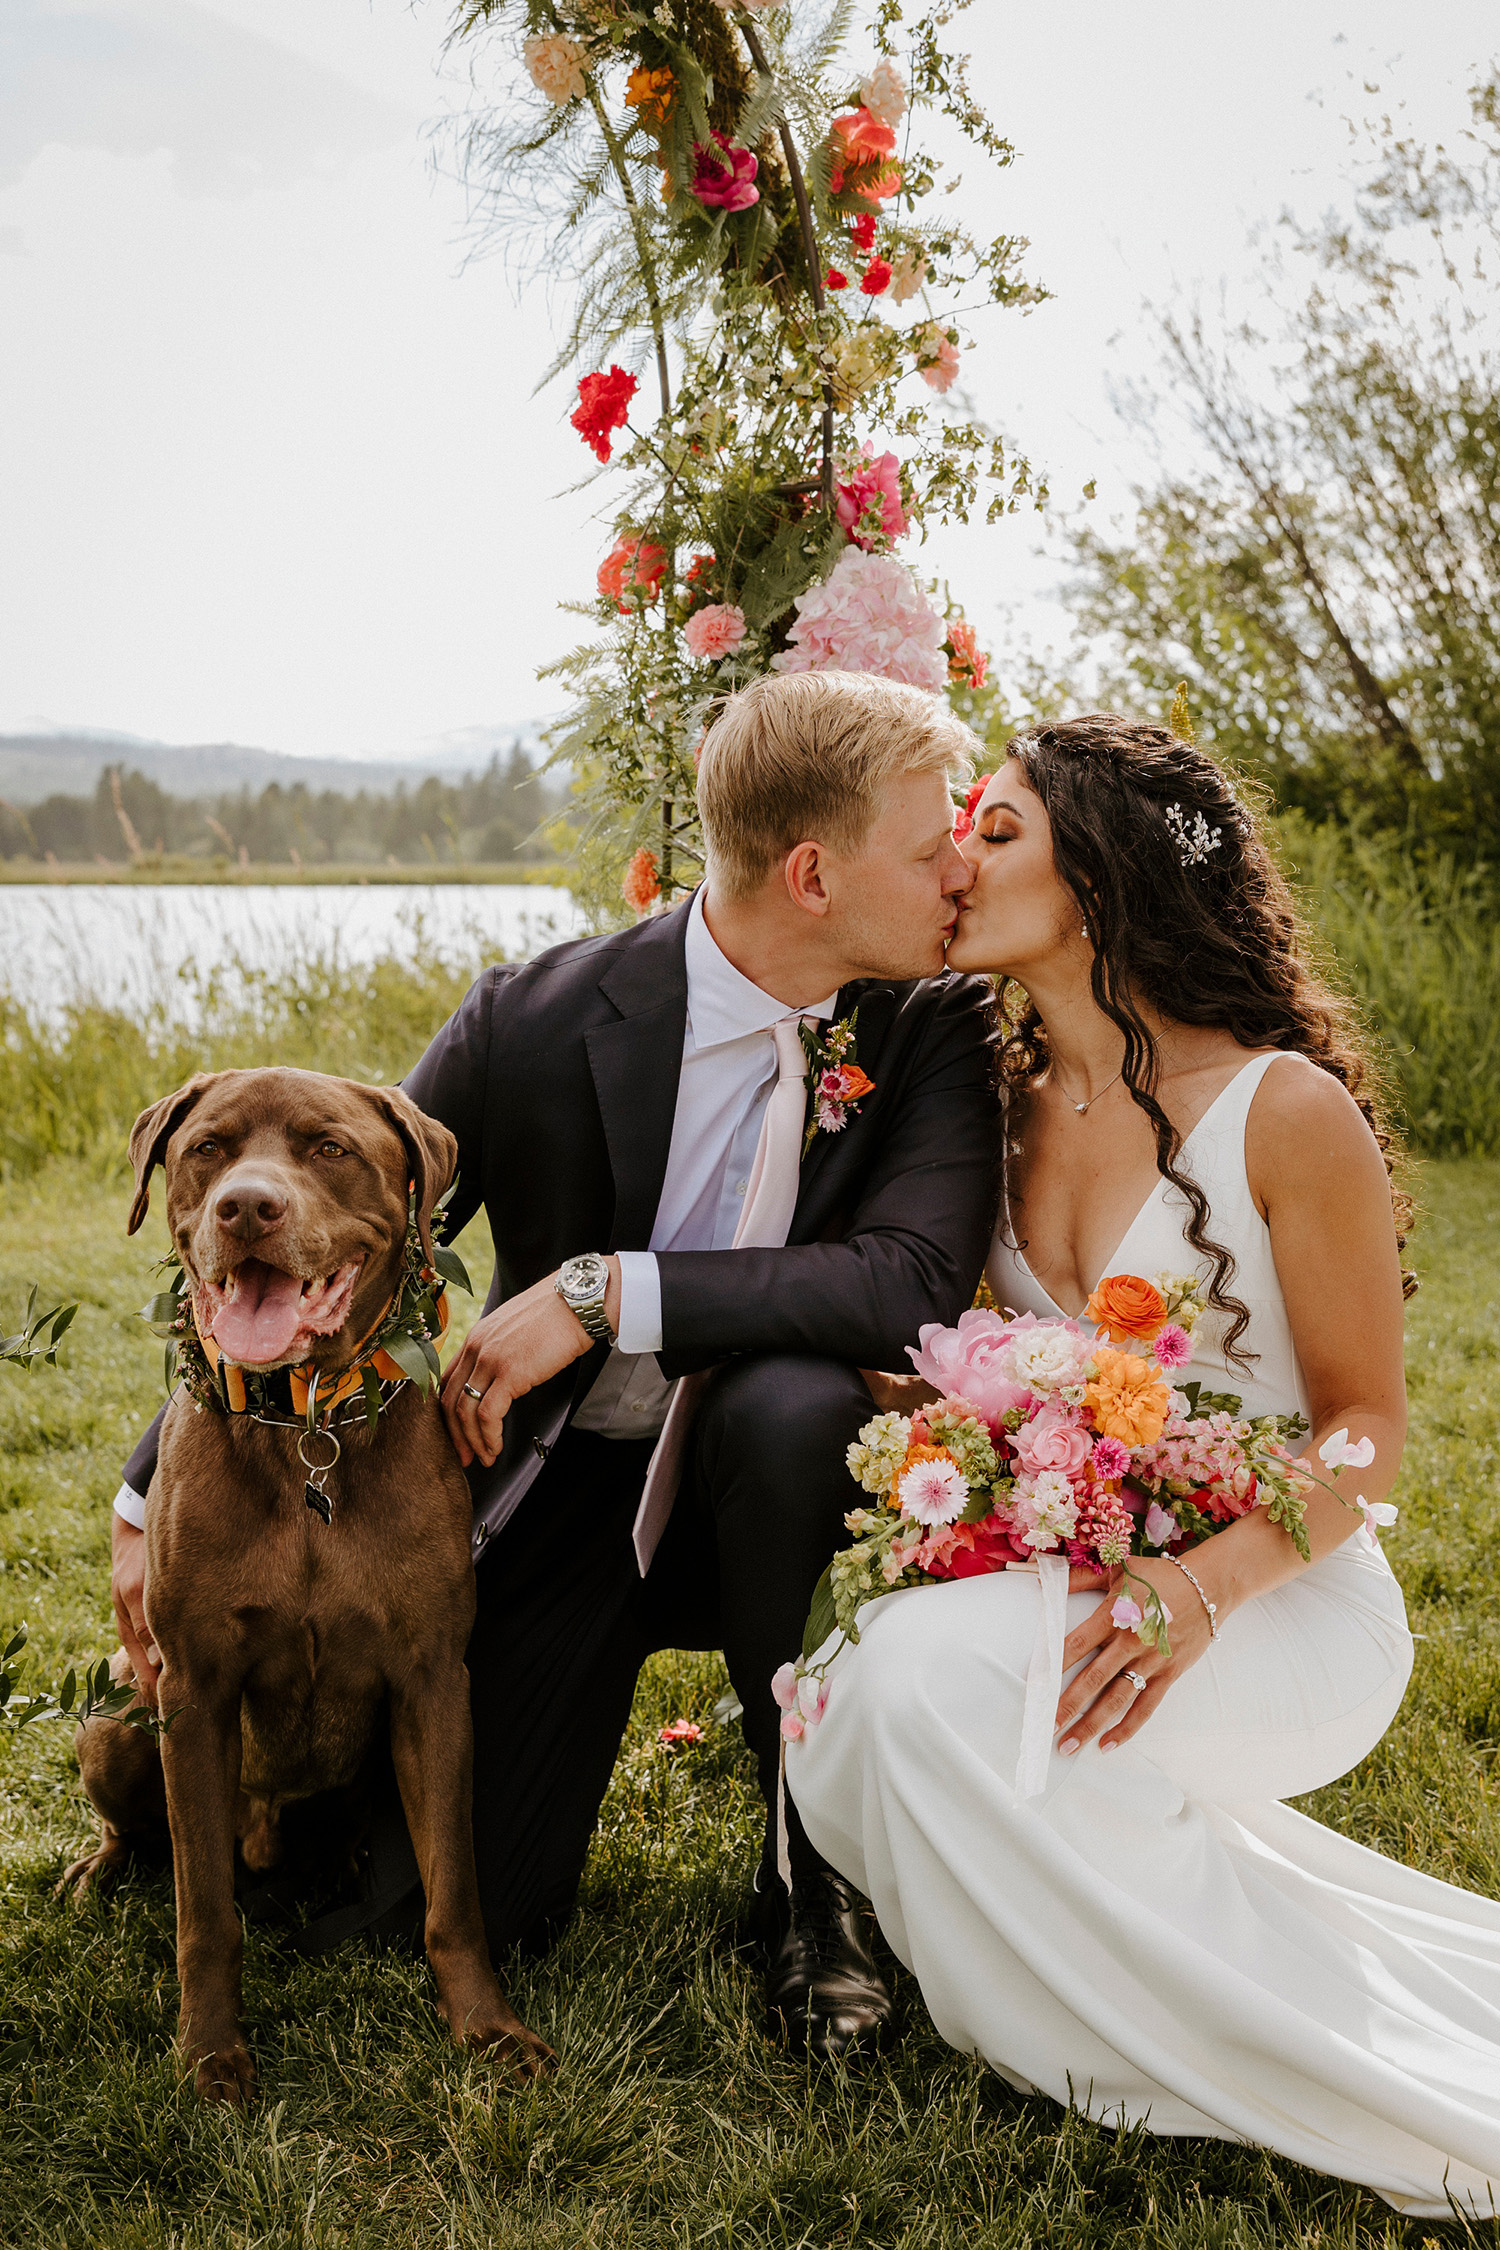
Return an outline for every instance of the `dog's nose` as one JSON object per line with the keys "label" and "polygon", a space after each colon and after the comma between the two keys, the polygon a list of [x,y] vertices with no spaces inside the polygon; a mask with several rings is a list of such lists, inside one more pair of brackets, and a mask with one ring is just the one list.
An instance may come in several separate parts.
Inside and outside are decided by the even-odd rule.
{"label": "dog's nose", "polygon": [[215,1215],[221,1227],[248,1242],[273,1229],[285,1219],[288,1206],[286,1195],[273,1179],[246,1173],[235,1175],[222,1185],[215,1202]]}

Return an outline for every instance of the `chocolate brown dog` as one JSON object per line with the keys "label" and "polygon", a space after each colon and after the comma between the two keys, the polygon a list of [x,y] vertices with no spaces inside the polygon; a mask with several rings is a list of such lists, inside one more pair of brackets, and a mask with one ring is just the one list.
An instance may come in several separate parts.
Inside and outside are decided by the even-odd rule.
{"label": "chocolate brown dog", "polygon": [[[351,1783],[383,1715],[426,1897],[425,1939],[443,2015],[460,2044],[503,2050],[529,2074],[551,2058],[506,2003],[489,1961],[477,1892],[471,1830],[471,1726],[464,1654],[474,1612],[469,1492],[438,1411],[389,1359],[374,1358],[382,1410],[369,1428],[362,1380],[337,1404],[339,1378],[358,1365],[407,1283],[409,1212],[430,1269],[432,1211],[453,1170],[456,1142],[400,1092],[287,1068],[199,1075],[137,1118],[129,1145],[137,1183],[128,1231],[144,1220],[154,1166],[165,1166],[169,1224],[206,1365],[219,1367],[205,1401],[179,1392],[166,1418],[147,1518],[145,1610],[162,1662],[157,1701],[171,1721],[160,1742],[104,1719],[78,1730],[79,1765],[104,1827],[98,1849],[63,1878],[83,1887],[127,1858],[133,1836],[169,1822],[177,1898],[180,2046],[204,2098],[243,2101],[255,2078],[240,2022],[241,1931],[234,1901],[235,1841],[252,1867],[276,1863],[280,1804]],[[307,1436],[307,1388],[319,1429]]]}

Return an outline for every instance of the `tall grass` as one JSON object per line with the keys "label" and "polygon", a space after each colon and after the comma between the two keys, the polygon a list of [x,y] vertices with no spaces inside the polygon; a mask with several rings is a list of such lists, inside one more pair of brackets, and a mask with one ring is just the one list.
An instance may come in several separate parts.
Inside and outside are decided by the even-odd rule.
{"label": "tall grass", "polygon": [[1421,865],[1391,836],[1362,836],[1286,815],[1279,824],[1284,862],[1330,954],[1339,981],[1356,998],[1385,1051],[1406,1137],[1414,1148],[1428,1155],[1489,1155],[1500,1151],[1500,927],[1493,881],[1483,870],[1457,870],[1449,860]]}
{"label": "tall grass", "polygon": [[[411,1066],[483,962],[479,932],[468,951],[444,951],[421,936],[371,963],[351,963],[316,939],[285,955],[274,970],[231,956],[207,967],[183,964],[160,994],[133,1011],[89,999],[85,964],[75,964],[75,997],[48,1013],[7,994],[0,963],[0,1179],[26,1177],[55,1155],[111,1166],[120,1161],[131,1121],[141,1108],[197,1070],[277,1062],[326,1070],[371,1082],[393,1082]],[[1443,865],[1419,869],[1390,839],[1353,837],[1288,816],[1279,825],[1283,855],[1339,980],[1356,998],[1385,1052],[1406,1136],[1421,1154],[1500,1153],[1500,921],[1484,878]]]}

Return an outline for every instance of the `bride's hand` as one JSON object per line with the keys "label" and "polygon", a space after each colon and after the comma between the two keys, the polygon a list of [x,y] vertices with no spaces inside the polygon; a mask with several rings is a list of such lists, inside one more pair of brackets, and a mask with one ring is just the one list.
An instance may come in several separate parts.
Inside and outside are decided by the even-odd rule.
{"label": "bride's hand", "polygon": [[[1168,1632],[1171,1655],[1166,1659],[1140,1640],[1132,1626],[1116,1627],[1111,1612],[1120,1594],[1134,1591],[1117,1570],[1099,1607],[1065,1639],[1063,1652],[1064,1671],[1094,1655],[1060,1697],[1056,1722],[1060,1755],[1071,1755],[1096,1736],[1103,1751],[1127,1741],[1158,1707],[1171,1684],[1197,1661],[1211,1641],[1208,1614],[1192,1585],[1170,1560],[1154,1558],[1134,1558],[1131,1574],[1152,1584],[1170,1613]],[[1141,1691],[1124,1675],[1133,1671],[1147,1683]]]}

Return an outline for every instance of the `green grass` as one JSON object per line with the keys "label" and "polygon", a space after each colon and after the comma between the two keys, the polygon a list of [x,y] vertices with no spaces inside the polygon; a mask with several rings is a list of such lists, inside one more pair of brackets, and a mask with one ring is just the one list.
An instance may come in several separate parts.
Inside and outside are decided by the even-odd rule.
{"label": "green grass", "polygon": [[[554,2079],[524,2093],[445,2046],[422,1966],[353,1946],[323,1963],[297,1963],[260,1927],[248,1933],[245,2000],[263,2098],[247,2119],[197,2110],[173,2061],[172,1903],[167,1879],[142,1875],[80,1912],[50,1899],[51,1882],[91,1829],[63,1731],[41,1728],[0,1751],[0,2243],[44,2250],[198,2250],[198,2245],[357,2250],[798,2250],[1305,2250],[1495,2240],[1495,2230],[1400,2222],[1373,2198],[1251,2149],[1113,2135],[1041,2099],[1024,2100],[935,2039],[911,1979],[896,1976],[901,2050],[861,2076],[807,2071],[765,2035],[755,1976],[723,1941],[756,1846],[754,1790],[738,1736],[710,1722],[724,1680],[716,1659],[668,1656],[650,1667],[609,1797],[575,1924],[553,1957],[506,1971],[519,2006],[562,2056]],[[1431,1166],[1414,1254],[1425,1283],[1409,1314],[1414,1430],[1390,1549],[1421,1634],[1415,1680],[1397,1724],[1357,1772],[1312,1801],[1317,1815],[1368,1843],[1477,1889],[1500,1893],[1495,1754],[1500,1738],[1500,1577],[1492,1520],[1500,1451],[1500,1163]],[[156,1396],[158,1349],[134,1319],[161,1238],[159,1213],[127,1244],[122,1185],[86,1164],[53,1162],[7,1193],[0,1221],[0,1314],[14,1310],[24,1278],[84,1301],[59,1374],[0,1377],[0,1622],[27,1617],[44,1660],[108,1650],[107,1507],[120,1460]],[[680,1714],[710,1727],[700,1748],[668,1755],[655,1729]],[[487,1259],[476,1229],[463,1247],[481,1275]]]}

